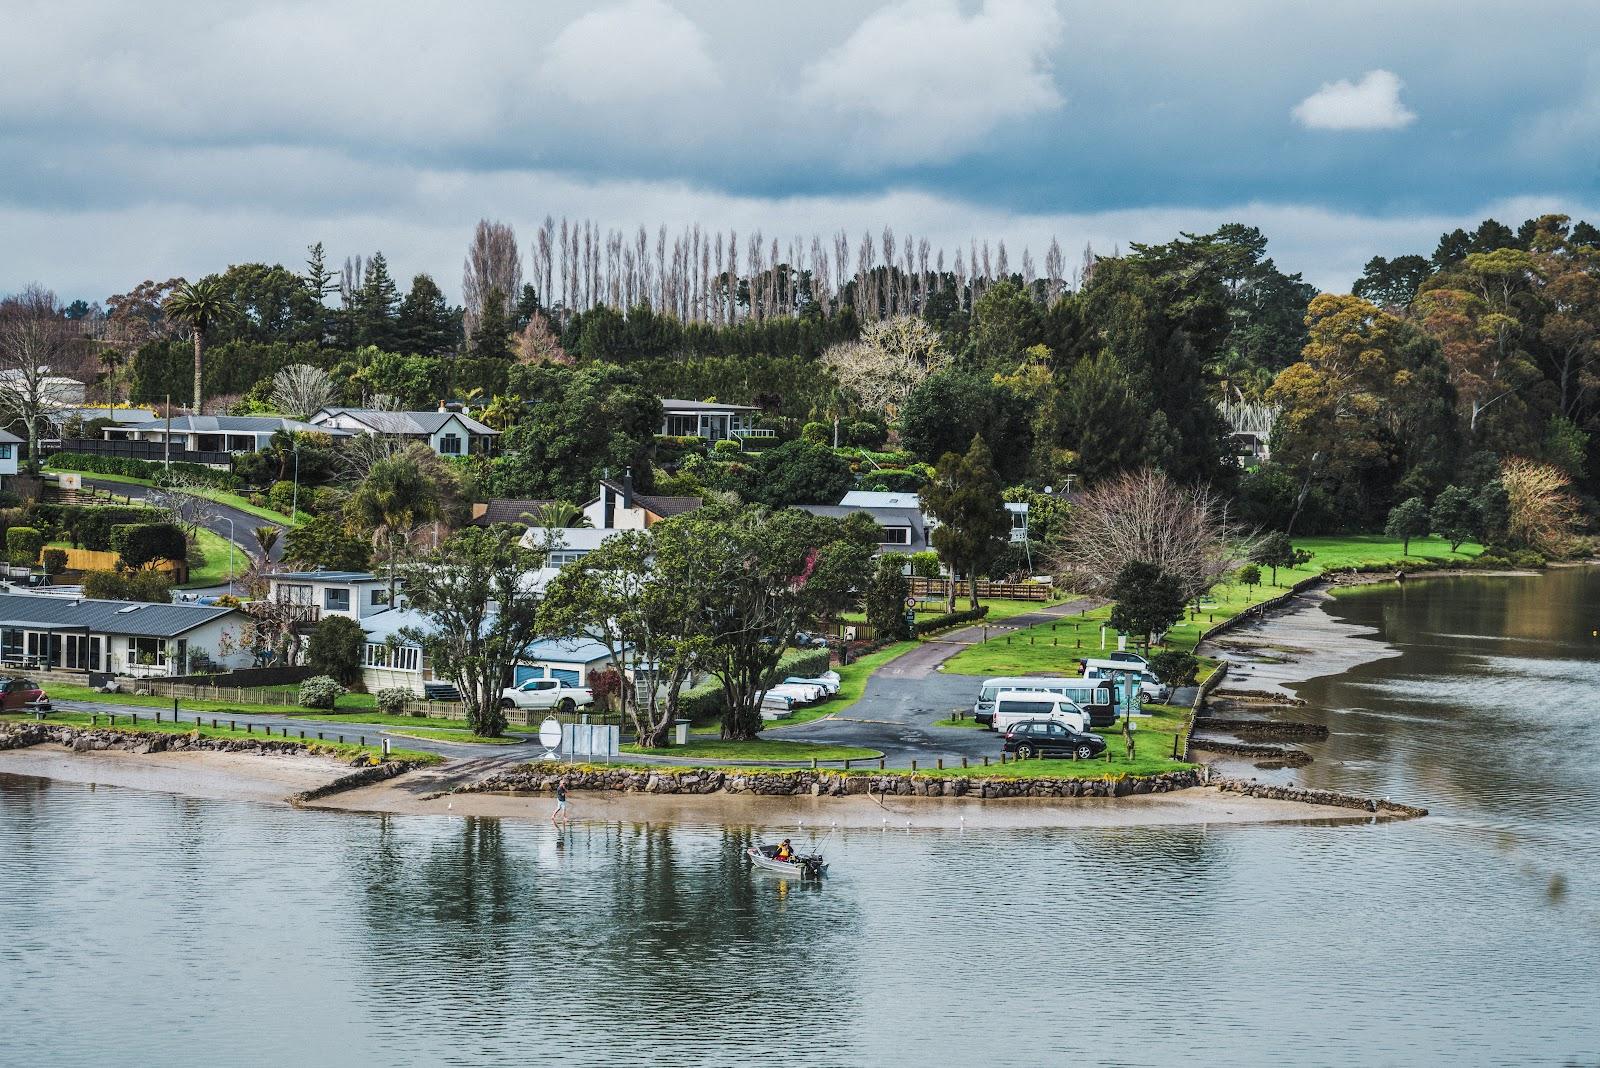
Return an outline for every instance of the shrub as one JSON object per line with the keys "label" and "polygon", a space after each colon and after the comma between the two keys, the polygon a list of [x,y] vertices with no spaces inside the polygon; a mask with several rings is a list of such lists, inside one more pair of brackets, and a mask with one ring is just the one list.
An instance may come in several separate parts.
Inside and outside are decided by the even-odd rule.
{"label": "shrub", "polygon": [[847,439],[849,444],[870,449],[876,449],[882,446],[887,436],[886,428],[876,423],[865,421],[856,421],[848,424]]}
{"label": "shrub", "polygon": [[85,572],[82,582],[84,596],[93,599],[145,601],[164,603],[171,601],[172,578],[168,573],[153,571],[118,572],[103,570]]}
{"label": "shrub", "polygon": [[723,439],[718,441],[712,446],[712,450],[715,455],[725,458],[738,455],[743,451],[738,441],[730,439]]}
{"label": "shrub", "polygon": [[306,506],[307,510],[317,515],[330,515],[338,512],[342,509],[344,502],[344,497],[338,490],[326,486],[318,487],[312,492],[310,501]]}
{"label": "shrub", "polygon": [[976,621],[986,617],[989,606],[981,606],[977,609],[970,609],[941,615],[918,621],[914,629],[915,634],[919,636],[958,625]]}
{"label": "shrub", "polygon": [[32,510],[32,516],[41,528],[47,527],[58,532],[60,537],[70,541],[73,547],[102,551],[111,550],[111,531],[115,525],[160,521],[162,513],[144,506],[58,504],[54,503],[37,503]]}
{"label": "shrub", "polygon": [[805,442],[816,445],[830,445],[832,441],[832,429],[828,424],[814,421],[805,423],[802,428],[800,437]]}
{"label": "shrub", "polygon": [[129,567],[140,568],[159,560],[184,561],[187,557],[187,541],[180,527],[172,523],[158,522],[154,523],[120,524],[113,527],[111,533],[111,547]]}
{"label": "shrub", "polygon": [[43,550],[42,559],[44,571],[50,575],[58,575],[65,571],[67,566],[67,551],[57,548]]}
{"label": "shrub", "polygon": [[1164,685],[1171,687],[1192,685],[1196,679],[1198,667],[1198,659],[1187,651],[1169,650],[1160,653],[1151,658],[1151,670]]}
{"label": "shrub", "polygon": [[6,544],[8,556],[11,563],[20,566],[32,566],[38,559],[44,540],[40,531],[34,527],[24,526],[13,526],[6,531]]}
{"label": "shrub", "polygon": [[286,515],[290,515],[293,507],[296,494],[296,488],[294,483],[289,481],[278,481],[273,484],[267,496],[270,508]]}
{"label": "shrub", "polygon": [[914,576],[926,578],[939,578],[941,574],[939,558],[935,551],[922,551],[911,554],[912,572]]}
{"label": "shrub", "polygon": [[306,679],[301,683],[298,696],[298,702],[303,708],[318,709],[332,709],[335,705],[337,698],[346,692],[345,688],[332,678],[324,674]]}
{"label": "shrub", "polygon": [[342,615],[329,615],[321,620],[312,631],[307,648],[307,663],[320,674],[328,676],[344,686],[354,686],[361,679],[361,665],[366,639],[364,630],[356,620]]}
{"label": "shrub", "polygon": [[[162,463],[123,457],[63,452],[50,457],[46,466],[54,470],[78,471],[93,474],[110,474],[157,481],[167,468]],[[171,474],[221,489],[231,489],[238,485],[238,479],[230,472],[217,470],[203,465],[184,462],[173,462],[170,466]]]}
{"label": "shrub", "polygon": [[410,690],[403,688],[384,688],[376,692],[375,699],[377,708],[380,713],[393,716],[405,714],[408,702],[415,696]]}

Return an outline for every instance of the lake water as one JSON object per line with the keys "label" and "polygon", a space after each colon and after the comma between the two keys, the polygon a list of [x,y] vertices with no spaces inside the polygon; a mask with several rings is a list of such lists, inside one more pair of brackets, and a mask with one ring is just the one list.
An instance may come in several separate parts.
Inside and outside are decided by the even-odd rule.
{"label": "lake water", "polygon": [[1564,571],[1534,578],[1470,578],[1359,590],[1332,603],[1336,616],[1377,627],[1403,654],[1301,688],[1334,733],[1299,779],[1428,805],[1433,817],[1390,825],[1196,827],[1011,833],[886,830],[840,834],[826,844],[837,875],[817,890],[746,872],[744,830],[677,826],[578,826],[561,834],[539,823],[317,813],[0,776],[0,1064],[627,1064],[1174,1064],[1600,1064],[1600,645],[1600,571]]}

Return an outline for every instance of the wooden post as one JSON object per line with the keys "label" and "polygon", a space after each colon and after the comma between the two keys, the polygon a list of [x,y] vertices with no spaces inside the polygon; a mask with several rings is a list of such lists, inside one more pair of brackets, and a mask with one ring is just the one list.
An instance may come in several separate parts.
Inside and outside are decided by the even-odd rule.
{"label": "wooden post", "polygon": [[235,731],[237,730],[237,724],[236,720],[230,720],[230,730]]}
{"label": "wooden post", "polygon": [[963,756],[961,760],[961,765],[963,769],[967,769],[969,765],[967,756]]}
{"label": "wooden post", "polygon": [[162,720],[161,719],[162,713],[159,711],[155,713],[156,723],[160,724]]}
{"label": "wooden post", "polygon": [[943,758],[937,758],[937,770],[944,770]]}
{"label": "wooden post", "polygon": [[990,766],[990,758],[986,754],[983,758],[983,766],[986,767]]}
{"label": "wooden post", "polygon": [[818,766],[817,758],[812,757],[810,761],[811,767],[812,770],[816,770]]}
{"label": "wooden post", "polygon": [[364,736],[358,736],[358,744],[362,746],[366,745]]}
{"label": "wooden post", "polygon": [[[301,740],[304,740],[305,736],[305,732],[302,728],[298,733]],[[286,735],[286,728],[285,733]]]}
{"label": "wooden post", "polygon": [[918,763],[916,759],[911,760],[911,770],[913,773],[917,771],[918,767]]}
{"label": "wooden post", "polygon": [[216,729],[218,722],[214,716],[211,720],[211,725],[212,729]]}
{"label": "wooden post", "polygon": [[885,770],[886,764],[886,758],[879,758],[879,771]]}
{"label": "wooden post", "polygon": [[253,733],[253,725],[247,721],[245,729],[248,736]]}

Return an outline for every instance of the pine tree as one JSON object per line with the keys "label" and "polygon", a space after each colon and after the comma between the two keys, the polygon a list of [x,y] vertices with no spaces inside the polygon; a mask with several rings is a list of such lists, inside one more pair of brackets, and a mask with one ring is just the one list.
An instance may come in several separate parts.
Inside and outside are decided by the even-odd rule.
{"label": "pine tree", "polygon": [[442,355],[454,351],[460,336],[460,312],[450,306],[443,293],[428,274],[418,274],[413,279],[410,290],[400,305],[396,323],[396,338],[401,351],[409,354]]}
{"label": "pine tree", "polygon": [[381,252],[375,252],[367,263],[361,287],[355,294],[353,305],[357,345],[375,345],[386,351],[392,351],[396,347],[396,308],[399,302],[397,287],[387,269],[386,260]]}

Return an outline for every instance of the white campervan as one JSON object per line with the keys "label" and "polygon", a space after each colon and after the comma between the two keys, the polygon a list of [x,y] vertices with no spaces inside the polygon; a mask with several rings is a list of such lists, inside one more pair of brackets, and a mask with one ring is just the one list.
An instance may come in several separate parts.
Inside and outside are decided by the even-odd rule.
{"label": "white campervan", "polygon": [[1093,726],[1110,725],[1116,718],[1116,695],[1110,683],[1105,681],[1045,676],[1029,677],[997,677],[984,680],[972,710],[975,722],[984,725],[992,725],[996,696],[1003,691],[1026,691],[1052,694],[1068,698],[1087,713]]}
{"label": "white campervan", "polygon": [[992,722],[995,730],[1003,732],[1016,723],[1032,720],[1047,720],[1060,723],[1077,733],[1086,733],[1089,728],[1089,716],[1069,698],[1047,692],[1023,690],[1004,690],[996,695]]}
{"label": "white campervan", "polygon": [[1131,676],[1138,682],[1143,699],[1149,701],[1163,701],[1169,696],[1167,689],[1149,669],[1127,661],[1089,659],[1084,662],[1085,679],[1109,680],[1115,686],[1119,687],[1124,676]]}

